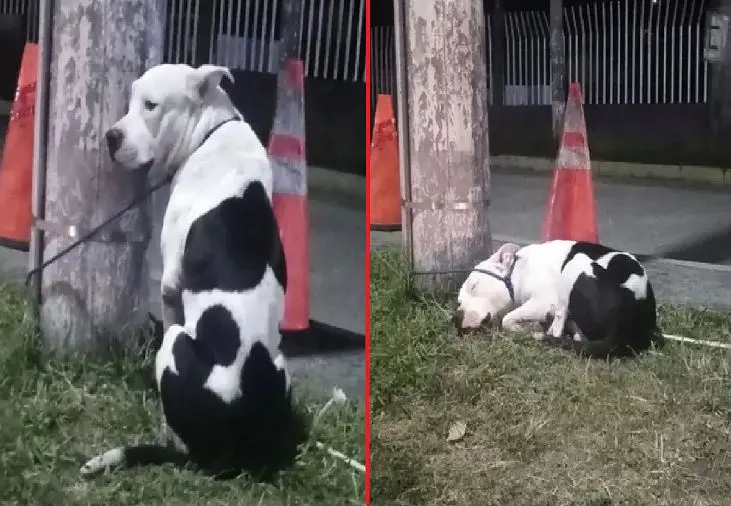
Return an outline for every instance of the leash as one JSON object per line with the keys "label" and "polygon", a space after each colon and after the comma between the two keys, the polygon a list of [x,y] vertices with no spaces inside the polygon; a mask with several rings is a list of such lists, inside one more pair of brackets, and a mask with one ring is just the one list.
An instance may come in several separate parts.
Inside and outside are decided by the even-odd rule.
{"label": "leash", "polygon": [[151,195],[158,190],[171,182],[174,174],[169,174],[148,189],[148,191],[136,198],[126,206],[114,214],[101,224],[93,228],[88,232],[34,269],[29,272],[25,280],[26,287],[31,283],[33,276],[41,272],[47,267],[92,238],[108,225],[116,220],[128,211],[145,201]]}
{"label": "leash", "polygon": [[[167,185],[170,184],[176,172],[172,172],[153,185],[144,193],[136,198],[126,206],[114,214],[99,225],[95,227],[34,269],[29,272],[25,280],[25,287],[29,285],[33,277],[58,260],[82,244],[88,241],[96,235],[104,228],[130,210],[143,202],[155,192]],[[197,151],[210,137],[216,131],[225,124],[232,121],[240,121],[241,119],[238,115],[222,122],[217,125],[208,132],[193,152]]]}

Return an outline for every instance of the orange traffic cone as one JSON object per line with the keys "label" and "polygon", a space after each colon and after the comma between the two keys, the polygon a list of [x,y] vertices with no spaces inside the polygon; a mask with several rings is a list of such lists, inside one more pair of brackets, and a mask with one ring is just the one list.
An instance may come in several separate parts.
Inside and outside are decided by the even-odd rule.
{"label": "orange traffic cone", "polygon": [[28,43],[24,48],[16,93],[13,104],[0,165],[0,204],[3,210],[0,214],[0,245],[24,251],[28,250],[32,220],[31,202],[32,196],[32,177],[34,130],[34,122],[38,44]]}
{"label": "orange traffic cone", "polygon": [[305,146],[304,101],[304,78],[303,61],[290,57],[278,76],[278,94],[274,122],[269,140],[268,151],[273,170],[273,207],[280,231],[287,267],[287,288],[285,294],[284,320],[281,329],[285,331],[301,331],[309,329],[309,271],[309,210],[307,198],[307,170]]}
{"label": "orange traffic cone", "polygon": [[581,88],[579,83],[573,82],[570,86],[564,121],[564,126],[546,212],[542,229],[542,241],[557,239],[598,242],[598,237],[594,193],[592,179]]}
{"label": "orange traffic cone", "polygon": [[400,230],[401,226],[399,163],[396,124],[394,117],[392,99],[390,95],[379,94],[377,100],[373,134],[372,139],[370,165],[370,230],[390,231]]}

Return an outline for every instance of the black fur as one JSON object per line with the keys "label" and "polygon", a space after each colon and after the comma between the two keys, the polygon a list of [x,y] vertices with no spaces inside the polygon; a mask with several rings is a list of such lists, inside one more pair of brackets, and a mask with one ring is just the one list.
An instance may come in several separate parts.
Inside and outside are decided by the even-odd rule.
{"label": "black fur", "polygon": [[187,291],[197,292],[215,289],[230,291],[241,291],[254,288],[259,284],[268,265],[273,269],[277,280],[286,291],[287,284],[286,263],[274,213],[263,185],[258,180],[249,184],[241,197],[228,198],[196,220],[190,227],[183,256],[183,285]]}
{"label": "black fur", "polygon": [[[632,274],[641,275],[645,272],[640,264],[626,253],[613,256],[605,269],[597,263],[592,264],[593,276],[582,274],[576,280],[569,298],[569,314],[564,337],[557,341],[549,338],[550,343],[566,348],[573,348],[581,355],[597,358],[617,357],[630,355],[649,349],[653,344],[660,345],[662,336],[657,324],[656,302],[651,284],[647,282],[646,297],[637,300],[632,291],[621,286]],[[571,249],[562,265],[562,271],[569,261],[577,255],[582,254],[595,261],[607,254],[618,251],[600,244],[577,242]],[[578,342],[571,339],[576,331],[582,336],[582,341]]]}
{"label": "black fur", "polygon": [[[204,386],[214,366],[231,366],[242,344],[238,326],[225,306],[215,305],[206,309],[196,323],[196,340],[185,332],[179,334],[172,349],[178,374],[165,370],[160,381],[160,393],[167,423],[188,448],[187,456],[159,445],[125,448],[126,466],[166,462],[189,461],[205,473],[226,479],[245,471],[261,479],[269,479],[279,470],[292,464],[297,453],[297,446],[306,439],[306,427],[300,413],[293,406],[284,371],[278,371],[266,347],[257,341],[252,345],[244,362],[239,384],[242,395],[229,405]],[[184,290],[194,294],[209,290],[240,291],[255,289],[262,279],[268,266],[272,267],[278,282],[286,290],[286,265],[277,223],[268,197],[262,184],[256,180],[249,184],[241,197],[228,198],[195,221],[189,229],[182,261]]]}

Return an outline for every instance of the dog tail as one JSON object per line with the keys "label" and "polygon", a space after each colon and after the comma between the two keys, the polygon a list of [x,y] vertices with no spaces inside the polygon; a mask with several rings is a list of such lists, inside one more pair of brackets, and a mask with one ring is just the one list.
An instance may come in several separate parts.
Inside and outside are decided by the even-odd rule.
{"label": "dog tail", "polygon": [[119,447],[110,450],[89,460],[81,467],[80,472],[82,476],[90,476],[111,468],[143,466],[146,465],[161,465],[167,463],[171,463],[182,466],[186,464],[190,461],[187,455],[173,448],[167,446],[156,444],[144,444],[135,446]]}

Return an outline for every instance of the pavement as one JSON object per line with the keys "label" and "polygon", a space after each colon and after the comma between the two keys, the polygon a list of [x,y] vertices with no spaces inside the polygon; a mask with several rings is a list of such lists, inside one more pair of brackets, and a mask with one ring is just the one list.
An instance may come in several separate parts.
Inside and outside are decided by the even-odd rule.
{"label": "pavement", "polygon": [[[646,266],[659,299],[677,304],[687,304],[725,310],[731,310],[731,188],[696,184],[635,179],[630,181],[602,178],[594,179],[600,241],[608,245],[639,254],[664,255],[671,250],[673,259],[647,261]],[[516,168],[498,168],[491,172],[491,204],[489,216],[495,246],[505,242],[529,243],[538,241],[550,183],[550,174],[522,171]],[[401,240],[400,232],[371,232],[371,249],[398,246]],[[702,236],[719,231],[725,232],[699,246],[687,247]]]}
{"label": "pavement", "polygon": [[[358,197],[365,194],[365,179],[341,174],[318,168],[311,168],[311,179],[315,184],[310,187],[309,203],[311,227],[310,265],[311,319],[361,334],[365,334],[365,220],[365,200]],[[363,402],[365,379],[365,350],[291,357],[290,366],[295,380],[328,396],[334,386],[342,388],[349,397]],[[22,279],[27,271],[28,262],[26,253],[0,248],[0,277],[6,279]],[[153,240],[147,253],[151,274],[150,309],[159,315],[159,294],[161,263],[158,242]],[[153,199],[153,237],[159,237],[163,214],[168,196],[162,189]],[[348,187],[351,191],[343,191],[342,186]],[[359,181],[363,191],[358,189]]]}

